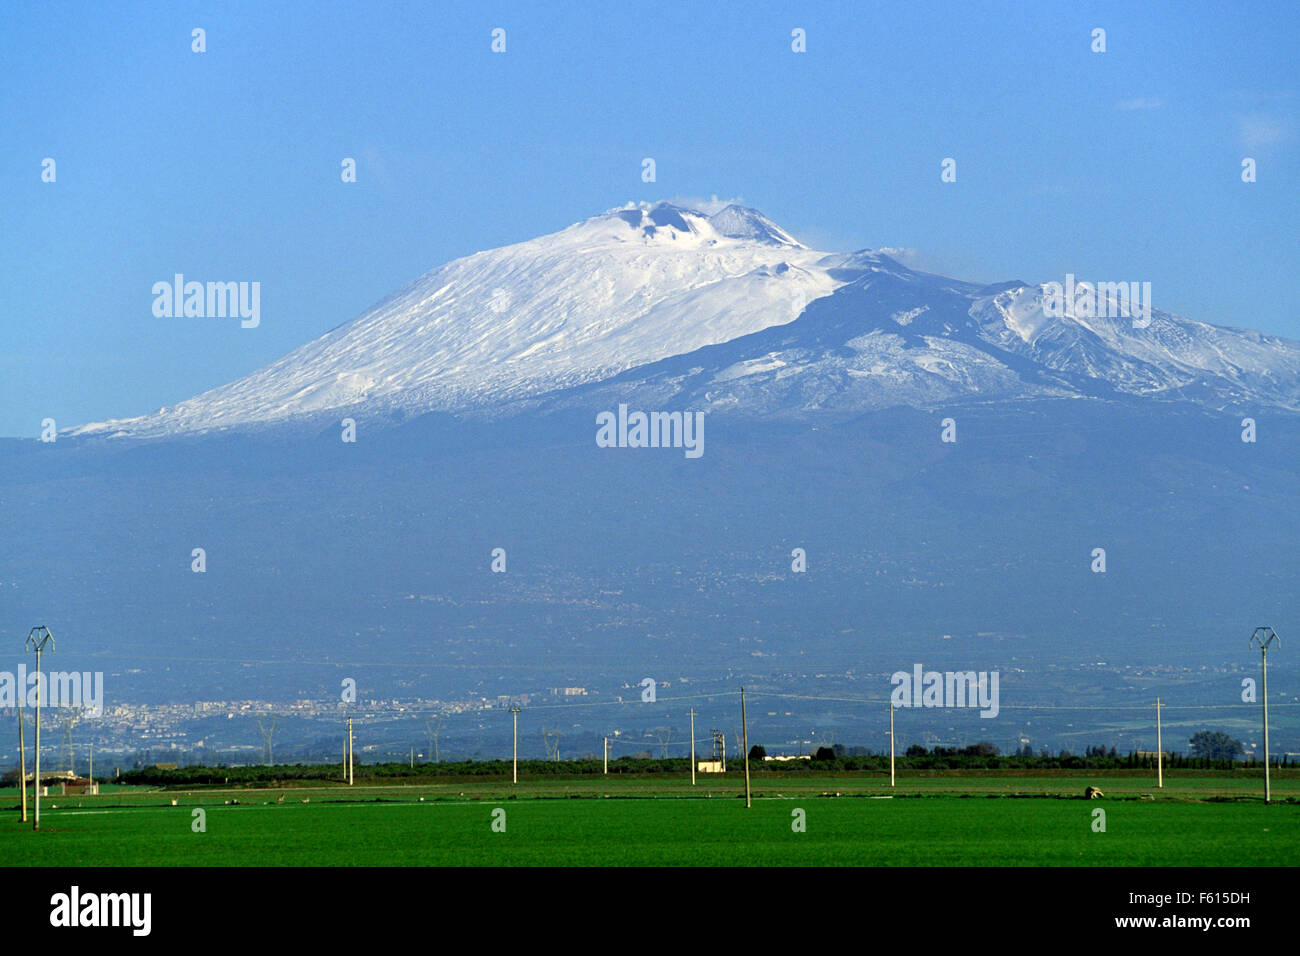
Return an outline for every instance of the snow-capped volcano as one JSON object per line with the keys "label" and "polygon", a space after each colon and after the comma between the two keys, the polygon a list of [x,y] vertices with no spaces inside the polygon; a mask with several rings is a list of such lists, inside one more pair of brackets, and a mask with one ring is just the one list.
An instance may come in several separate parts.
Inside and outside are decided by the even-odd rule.
{"label": "snow-capped volcano", "polygon": [[1256,404],[1300,411],[1300,343],[1252,332],[1218,327],[1151,309],[1144,323],[1075,306],[1054,309],[1048,286],[1013,282],[987,286],[917,272],[880,253],[834,254],[810,250],[756,210],[732,204],[720,209],[664,202],[630,203],[547,236],[457,259],[428,273],[362,315],[242,379],[143,417],[83,426],[72,433],[154,436],[263,425],[333,414],[416,415],[427,411],[469,412],[567,401],[605,381],[612,388],[643,388],[708,408],[767,415],[1041,397],[1140,396],[1190,401],[1215,407]]}
{"label": "snow-capped volcano", "polygon": [[269,423],[361,405],[377,410],[454,411],[531,396],[608,377],[627,369],[794,320],[810,300],[829,294],[841,283],[819,264],[826,254],[809,250],[755,210],[730,205],[711,215],[680,204],[630,203],[550,235],[458,259],[434,269],[362,315],[243,378],[147,416],[84,426],[73,433],[121,433],[142,436]]}

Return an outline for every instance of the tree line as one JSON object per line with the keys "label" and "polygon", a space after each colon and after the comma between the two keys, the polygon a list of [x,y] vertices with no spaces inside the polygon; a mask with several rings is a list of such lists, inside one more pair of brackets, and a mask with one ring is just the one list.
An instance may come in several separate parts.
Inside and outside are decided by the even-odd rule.
{"label": "tree line", "polygon": [[[1088,746],[1082,755],[1066,751],[1033,753],[1027,746],[1006,755],[991,742],[955,747],[911,745],[895,757],[898,770],[938,771],[949,770],[1155,770],[1156,754],[1133,751],[1121,755],[1114,747]],[[301,764],[161,767],[139,766],[121,774],[120,782],[128,784],[188,787],[343,782],[340,764]],[[820,747],[808,760],[764,761],[766,749],[757,743],[750,750],[750,773],[794,775],[835,772],[888,772],[890,755],[856,747]],[[499,777],[511,775],[511,760],[470,760],[415,764],[396,762],[354,765],[354,777],[364,781],[386,780],[407,781],[445,777]],[[1203,731],[1193,736],[1191,752],[1165,754],[1165,769],[1228,770],[1259,766],[1254,760],[1241,761],[1241,743],[1219,732]],[[564,760],[520,760],[519,772],[527,777],[600,775],[605,762],[597,757]],[[689,758],[652,758],[624,756],[609,761],[610,774],[689,773]],[[743,761],[731,760],[727,774],[743,773]],[[1280,768],[1295,766],[1284,757],[1272,763]]]}

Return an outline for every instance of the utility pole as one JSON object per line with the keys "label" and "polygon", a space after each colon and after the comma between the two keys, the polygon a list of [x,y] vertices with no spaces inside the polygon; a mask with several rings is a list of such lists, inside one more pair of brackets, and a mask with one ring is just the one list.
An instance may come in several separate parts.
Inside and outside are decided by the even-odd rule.
{"label": "utility pole", "polygon": [[608,773],[608,737],[607,735],[603,737],[604,753],[604,767],[603,772],[606,776]]}
{"label": "utility pole", "polygon": [[1161,703],[1158,697],[1156,702],[1157,718],[1157,753],[1158,775],[1158,788],[1163,788],[1163,761],[1162,738]]}
{"label": "utility pole", "polygon": [[34,817],[34,830],[39,830],[40,810],[40,739],[41,665],[41,657],[47,643],[53,651],[54,643],[52,635],[47,626],[39,625],[30,631],[26,646],[35,650],[37,670],[37,689],[35,724],[35,742]]}
{"label": "utility pole", "polygon": [[691,771],[691,780],[692,786],[696,786],[696,759],[694,729],[694,719],[695,713],[692,707],[689,713],[690,715],[690,727],[691,749],[690,761]]}
{"label": "utility pole", "polygon": [[92,792],[94,791],[93,764],[93,741],[90,741],[88,747],[89,758],[88,767],[88,781],[90,785],[88,789]]}
{"label": "utility pole", "polygon": [[414,752],[412,747],[410,751],[410,766],[412,770],[414,767]]}
{"label": "utility pole", "polygon": [[347,769],[349,786],[354,785],[354,763],[353,719],[350,715],[348,719]]}
{"label": "utility pole", "polygon": [[20,688],[19,693],[19,705],[17,709],[18,715],[20,751],[20,778],[21,808],[21,822],[27,822],[27,800],[24,725],[21,703],[21,695],[25,694],[25,688]]}
{"label": "utility pole", "polygon": [[1280,648],[1280,639],[1272,627],[1262,626],[1256,628],[1250,640],[1252,646],[1259,645],[1262,655],[1262,693],[1264,736],[1265,790],[1265,803],[1271,802],[1269,734],[1267,685],[1267,650],[1275,640]]}
{"label": "utility pole", "polygon": [[513,725],[513,746],[512,769],[512,783],[517,784],[518,779],[517,774],[517,749],[518,737],[517,722],[520,709],[517,705],[513,705],[508,709],[512,713]]}
{"label": "utility pole", "polygon": [[744,759],[746,794],[746,807],[751,808],[751,802],[749,760],[749,752],[747,738],[747,725],[744,687],[742,685],[741,690],[742,718],[742,747]]}
{"label": "utility pole", "polygon": [[895,707],[891,700],[890,707],[890,785],[892,789],[895,785],[895,746],[894,723],[894,715]]}

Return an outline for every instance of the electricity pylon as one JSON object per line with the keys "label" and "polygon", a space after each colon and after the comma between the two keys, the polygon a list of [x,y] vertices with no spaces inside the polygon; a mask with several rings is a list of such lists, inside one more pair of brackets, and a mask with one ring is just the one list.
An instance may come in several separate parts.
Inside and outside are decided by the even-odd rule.
{"label": "electricity pylon", "polygon": [[273,761],[272,739],[276,723],[276,717],[271,713],[269,727],[266,725],[264,717],[260,715],[257,718],[258,726],[264,741],[264,751],[263,756],[265,765],[271,765]]}
{"label": "electricity pylon", "polygon": [[554,731],[549,731],[543,728],[542,733],[543,738],[548,760],[559,762],[559,742],[562,735],[558,727]]}
{"label": "electricity pylon", "polygon": [[712,748],[712,760],[718,764],[725,773],[726,755],[725,734],[722,730],[712,729],[710,732],[713,741]]}
{"label": "electricity pylon", "polygon": [[438,740],[443,719],[441,715],[438,715],[436,725],[431,726],[432,718],[425,717],[426,730],[430,740],[430,752],[434,762],[440,762],[440,758],[438,746]]}
{"label": "electricity pylon", "polygon": [[656,728],[655,732],[661,744],[661,756],[666,759],[669,754],[668,748],[672,737],[672,729],[668,727]]}

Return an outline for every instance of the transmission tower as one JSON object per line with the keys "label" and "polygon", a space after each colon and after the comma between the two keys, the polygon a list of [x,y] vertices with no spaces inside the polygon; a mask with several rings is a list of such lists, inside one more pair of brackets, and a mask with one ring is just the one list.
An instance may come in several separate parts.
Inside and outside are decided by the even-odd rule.
{"label": "transmission tower", "polygon": [[672,731],[670,727],[664,727],[662,728],[656,728],[655,732],[661,744],[661,755],[664,759],[668,757],[668,748],[672,735]]}
{"label": "transmission tower", "polygon": [[436,719],[436,724],[433,723],[433,718],[425,718],[426,729],[430,742],[430,752],[435,763],[440,761],[438,745],[438,740],[443,719],[440,714]]}
{"label": "transmission tower", "polygon": [[266,765],[271,765],[273,761],[272,739],[274,730],[276,725],[276,718],[273,714],[269,715],[269,726],[267,725],[266,718],[260,715],[257,718],[258,725],[264,742],[263,758]]}
{"label": "transmission tower", "polygon": [[559,745],[562,734],[558,728],[548,731],[543,726],[542,734],[547,755],[547,759],[559,762]]}

